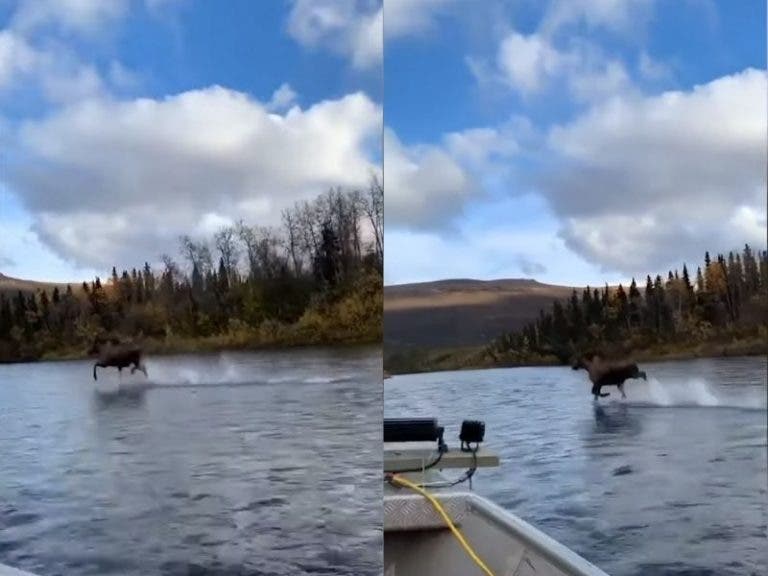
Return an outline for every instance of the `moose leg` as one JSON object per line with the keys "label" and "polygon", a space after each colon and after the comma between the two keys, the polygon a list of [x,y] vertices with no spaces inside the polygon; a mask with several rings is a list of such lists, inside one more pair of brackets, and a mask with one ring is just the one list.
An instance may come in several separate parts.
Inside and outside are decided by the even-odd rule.
{"label": "moose leg", "polygon": [[135,363],[131,369],[131,374],[134,374],[136,370],[140,371],[146,376],[144,377],[148,377],[147,371],[145,366],[143,363],[139,362]]}
{"label": "moose leg", "polygon": [[610,395],[609,393],[602,393],[601,390],[602,386],[595,384],[592,389],[592,393],[596,399],[599,397],[606,397]]}
{"label": "moose leg", "polygon": [[618,386],[619,391],[621,392],[622,398],[626,398],[626,395],[624,391],[624,383],[620,384]]}

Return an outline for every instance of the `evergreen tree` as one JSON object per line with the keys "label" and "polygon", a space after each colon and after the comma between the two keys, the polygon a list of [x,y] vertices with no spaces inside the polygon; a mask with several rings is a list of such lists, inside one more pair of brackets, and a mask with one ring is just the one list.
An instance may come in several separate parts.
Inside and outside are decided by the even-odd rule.
{"label": "evergreen tree", "polygon": [[683,279],[685,286],[687,292],[690,299],[692,300],[694,291],[691,283],[690,278],[687,267],[684,263],[683,270]]}

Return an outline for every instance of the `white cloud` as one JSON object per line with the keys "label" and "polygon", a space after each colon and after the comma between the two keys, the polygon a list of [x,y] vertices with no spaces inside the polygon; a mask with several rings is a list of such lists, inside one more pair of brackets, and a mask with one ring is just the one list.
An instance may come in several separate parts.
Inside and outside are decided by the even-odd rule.
{"label": "white cloud", "polygon": [[44,49],[40,49],[33,45],[21,34],[12,29],[0,30],[0,95],[19,90],[26,86],[34,86],[49,102],[57,104],[66,103],[101,94],[105,91],[105,85],[98,71],[91,65],[85,64],[70,50],[65,46],[54,43]]}
{"label": "white cloud", "polygon": [[566,57],[558,51],[545,39],[536,34],[526,36],[512,31],[500,44],[497,59],[499,68],[508,85],[526,95],[539,92],[545,83],[560,73],[565,64]]}
{"label": "white cloud", "polygon": [[127,13],[129,6],[129,0],[21,0],[11,23],[12,28],[26,33],[40,27],[49,25],[58,27],[64,30],[90,34],[103,32],[108,25],[124,17]]}
{"label": "white cloud", "polygon": [[628,93],[633,90],[632,82],[623,64],[616,60],[603,61],[597,60],[589,64],[582,63],[569,75],[568,82],[572,94],[578,101],[590,103],[610,98],[614,96]]}
{"label": "white cloud", "polygon": [[431,28],[437,16],[446,11],[446,9],[456,4],[456,0],[385,0],[384,5],[384,33],[388,39],[417,35]]}
{"label": "white cloud", "polygon": [[349,59],[356,69],[366,69],[380,64],[383,56],[383,14],[381,2],[366,0],[294,0],[288,19],[288,32],[296,40],[306,47],[327,49]]}
{"label": "white cloud", "polygon": [[582,24],[589,28],[601,28],[616,32],[626,33],[639,28],[650,18],[655,0],[553,0],[548,7],[540,28],[542,33],[548,36],[552,35],[567,27]]}
{"label": "white cloud", "polygon": [[288,109],[296,103],[298,94],[293,90],[289,84],[285,83],[275,90],[271,98],[266,107],[268,109],[272,111],[279,111]]}
{"label": "white cloud", "polygon": [[144,99],[122,102],[102,98],[90,99],[63,109],[49,118],[23,124],[17,135],[19,158],[4,173],[10,187],[34,216],[36,231],[59,254],[89,266],[133,265],[138,253],[151,257],[162,251],[175,252],[177,235],[210,229],[212,224],[244,218],[260,225],[278,224],[281,210],[300,198],[312,197],[332,186],[365,185],[373,168],[370,149],[381,131],[381,110],[361,92],[335,100],[323,101],[303,110],[295,106],[281,115],[240,93],[216,87],[182,93],[162,100]]}
{"label": "white cloud", "polygon": [[549,166],[542,188],[552,207],[563,221],[562,235],[573,250],[606,267],[633,274],[679,263],[679,259],[699,260],[701,250],[726,250],[748,242],[765,245],[766,137],[768,122],[765,102],[768,94],[765,71],[747,70],[739,74],[723,77],[687,92],[668,92],[658,96],[614,98],[567,125],[552,129],[549,138],[550,148],[557,156]]}
{"label": "white cloud", "polygon": [[461,215],[466,205],[485,195],[495,184],[508,181],[511,173],[510,160],[521,153],[523,145],[529,145],[539,137],[527,119],[515,117],[495,127],[472,128],[445,134],[439,143],[428,145],[404,145],[390,128],[384,132],[385,177],[386,199],[385,205],[387,226],[417,229],[450,227],[452,221]]}
{"label": "white cloud", "polygon": [[386,128],[384,138],[384,150],[385,216],[388,227],[404,227],[425,228],[450,225],[450,221],[460,214],[465,203],[477,193],[477,188],[465,170],[448,152],[437,146],[422,146],[404,147],[392,130]]}
{"label": "white cloud", "polygon": [[16,85],[30,74],[38,66],[39,55],[35,49],[21,36],[9,30],[0,30],[0,90]]}
{"label": "white cloud", "polygon": [[572,39],[566,48],[557,48],[551,39],[540,33],[525,35],[512,31],[500,41],[496,57],[495,67],[473,59],[469,61],[470,67],[481,82],[498,81],[527,98],[558,88],[566,88],[578,102],[595,102],[614,95],[632,91],[632,82],[622,62],[608,56],[593,43],[576,38]]}
{"label": "white cloud", "polygon": [[524,135],[527,127],[522,119],[516,119],[495,129],[489,127],[469,129],[463,131],[448,133],[444,138],[446,149],[450,151],[451,155],[463,164],[472,168],[477,171],[486,171],[491,169],[490,161],[497,159],[506,159],[520,151],[518,138]]}
{"label": "white cloud", "polygon": [[93,66],[73,62],[69,67],[55,68],[47,68],[41,79],[42,88],[48,100],[53,103],[64,103],[77,102],[87,98],[98,96],[104,93],[106,89],[100,75]]}

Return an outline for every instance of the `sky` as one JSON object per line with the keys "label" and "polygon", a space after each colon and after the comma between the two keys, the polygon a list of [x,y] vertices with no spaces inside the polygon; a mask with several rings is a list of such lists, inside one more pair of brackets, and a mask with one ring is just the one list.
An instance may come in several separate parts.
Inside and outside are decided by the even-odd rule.
{"label": "sky", "polygon": [[13,277],[67,282],[106,276],[114,264],[120,269],[156,262],[164,252],[178,258],[178,237],[183,234],[209,239],[218,229],[241,219],[257,227],[279,225],[281,211],[299,199],[312,198],[333,186],[364,187],[373,173],[380,173],[383,108],[381,0],[228,0],[224,3],[201,0],[0,0],[0,272]]}
{"label": "sky", "polygon": [[362,187],[385,160],[385,284],[463,277],[490,278],[527,277],[558,284],[603,285],[702,261],[703,251],[717,252],[766,244],[766,9],[764,0],[383,0],[227,0],[0,0],[0,273],[38,280],[75,281],[158,260],[163,252],[176,256],[181,233],[203,238],[240,219],[257,226],[278,225],[282,209],[334,186]]}
{"label": "sky", "polygon": [[705,250],[715,253],[766,243],[766,168],[768,136],[766,73],[766,5],[764,0],[490,0],[480,3],[469,0],[384,0],[384,81],[385,279],[386,285],[449,278],[533,278],[545,282],[579,286],[623,282],[702,262]]}

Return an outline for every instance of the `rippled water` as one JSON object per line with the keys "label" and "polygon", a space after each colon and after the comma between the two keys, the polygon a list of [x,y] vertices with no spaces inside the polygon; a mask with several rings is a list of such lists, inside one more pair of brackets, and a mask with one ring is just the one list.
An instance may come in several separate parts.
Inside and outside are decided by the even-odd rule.
{"label": "rippled water", "polygon": [[44,576],[104,574],[139,575],[225,575],[379,574],[381,569],[381,354],[379,350],[304,351],[148,358],[149,381],[140,374],[124,377],[119,389],[117,373],[103,370],[97,386],[92,380],[89,363],[77,362],[0,366],[0,561]]}
{"label": "rippled water", "polygon": [[543,530],[614,576],[768,575],[766,431],[766,358],[746,358],[667,363],[641,366],[648,372],[650,382],[630,381],[625,386],[628,398],[621,401],[615,387],[608,390],[612,394],[594,406],[586,374],[565,368],[532,368],[446,373],[397,377],[385,381],[385,416],[436,416],[446,428],[446,438],[455,443],[462,418],[485,419],[487,445],[499,453],[503,462],[498,469],[483,469],[477,473],[474,489]]}

